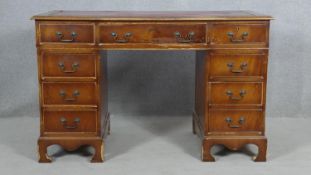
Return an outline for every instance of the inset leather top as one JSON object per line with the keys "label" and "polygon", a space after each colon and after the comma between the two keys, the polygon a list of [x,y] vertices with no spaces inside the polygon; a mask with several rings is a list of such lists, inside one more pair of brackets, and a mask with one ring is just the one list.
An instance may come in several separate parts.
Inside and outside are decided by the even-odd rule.
{"label": "inset leather top", "polygon": [[32,19],[39,20],[92,20],[90,21],[99,20],[110,21],[125,20],[130,21],[128,20],[138,21],[142,20],[159,21],[173,21],[182,20],[186,21],[191,20],[200,20],[205,21],[218,20],[222,21],[223,20],[270,20],[273,18],[270,16],[261,14],[250,11],[68,11],[57,10],[33,16]]}

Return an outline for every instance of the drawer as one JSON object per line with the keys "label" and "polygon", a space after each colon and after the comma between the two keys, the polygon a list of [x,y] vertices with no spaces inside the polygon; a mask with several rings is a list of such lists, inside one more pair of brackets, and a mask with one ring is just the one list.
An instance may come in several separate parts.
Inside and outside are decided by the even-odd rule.
{"label": "drawer", "polygon": [[208,71],[209,69],[209,74],[211,79],[215,78],[228,77],[261,77],[261,79],[263,79],[266,63],[266,55],[263,53],[235,53],[231,52],[227,53],[212,53],[214,52],[210,53],[209,66]]}
{"label": "drawer", "polygon": [[264,119],[263,114],[261,110],[212,110],[210,111],[209,124],[209,131],[212,132],[257,132],[263,132],[264,127]]}
{"label": "drawer", "polygon": [[86,54],[78,53],[80,54],[66,53],[59,53],[47,52],[43,52],[41,56],[41,66],[42,78],[51,77],[96,77],[96,65],[97,55],[95,54]]}
{"label": "drawer", "polygon": [[222,83],[216,82],[214,83],[209,83],[210,98],[209,98],[211,106],[212,105],[262,105],[263,87],[263,83],[259,82],[252,82],[248,83],[238,82],[226,82]]}
{"label": "drawer", "polygon": [[40,44],[41,43],[56,43],[60,44],[69,43],[87,44],[94,43],[95,39],[94,35],[95,25],[92,23],[88,23],[76,22],[72,23],[56,22],[41,22],[43,23],[39,23]]}
{"label": "drawer", "polygon": [[97,112],[95,111],[45,111],[43,112],[44,132],[96,132],[97,124]]}
{"label": "drawer", "polygon": [[156,23],[158,24],[150,23],[151,24],[145,23],[104,23],[100,25],[99,29],[100,35],[100,43],[162,43],[180,43],[184,44],[191,43],[206,43],[206,23]]}
{"label": "drawer", "polygon": [[258,44],[265,45],[268,41],[269,34],[268,31],[268,22],[214,22],[216,23],[211,23],[209,27],[209,35],[211,39],[211,45],[216,44],[216,45],[220,44],[235,44],[233,45],[245,44],[249,45],[254,44]]}
{"label": "drawer", "polygon": [[45,105],[96,105],[97,103],[97,90],[96,83],[73,83],[65,82],[57,83],[44,82],[42,83],[43,103]]}

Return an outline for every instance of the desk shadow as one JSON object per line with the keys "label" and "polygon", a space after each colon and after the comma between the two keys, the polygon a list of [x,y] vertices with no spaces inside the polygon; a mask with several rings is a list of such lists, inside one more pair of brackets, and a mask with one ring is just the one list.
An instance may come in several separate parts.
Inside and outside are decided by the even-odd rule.
{"label": "desk shadow", "polygon": [[218,160],[226,157],[227,156],[235,154],[243,155],[245,157],[252,158],[257,155],[258,150],[256,146],[251,144],[249,144],[242,147],[241,150],[233,151],[229,149],[222,145],[214,145],[212,149],[211,148],[211,153],[215,158],[217,162]]}
{"label": "desk shadow", "polygon": [[82,158],[88,158],[90,161],[94,154],[94,149],[92,147],[85,145],[84,145],[73,151],[68,151],[64,150],[61,146],[57,145],[51,145],[48,149],[49,156],[53,158],[53,160],[58,161],[56,160],[64,156],[73,155],[78,156]]}
{"label": "desk shadow", "polygon": [[110,160],[129,152],[132,148],[133,149],[143,143],[148,142],[148,140],[152,139],[153,138],[146,134],[143,134],[143,131],[139,130],[141,127],[136,117],[128,116],[111,115],[111,134],[106,137],[105,142],[105,160]]}
{"label": "desk shadow", "polygon": [[[159,136],[166,140],[168,142],[172,143],[179,148],[180,148],[187,154],[199,160],[200,158],[200,148],[201,144],[200,140],[197,136],[192,134],[192,130],[191,117],[189,116],[178,117],[174,116],[142,116],[138,117],[126,116],[122,116],[121,119],[126,121],[126,123],[133,127],[137,127],[131,131],[135,132],[131,134],[119,128],[112,129],[112,134],[108,137],[107,142],[106,153],[107,159],[112,159],[127,152],[132,149]],[[115,136],[114,134],[114,130],[118,130]],[[127,133],[120,133],[125,132]]]}

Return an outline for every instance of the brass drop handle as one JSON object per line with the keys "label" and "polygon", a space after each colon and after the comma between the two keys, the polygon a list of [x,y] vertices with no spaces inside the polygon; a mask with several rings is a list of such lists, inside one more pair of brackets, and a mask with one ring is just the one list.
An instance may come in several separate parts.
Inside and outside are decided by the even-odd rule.
{"label": "brass drop handle", "polygon": [[79,63],[78,62],[74,62],[71,66],[71,70],[66,70],[64,62],[59,62],[58,65],[60,69],[63,73],[72,73],[76,72],[79,66]]}
{"label": "brass drop handle", "polygon": [[248,65],[246,62],[241,63],[239,67],[239,69],[234,69],[234,64],[235,63],[231,62],[227,64],[227,66],[232,73],[241,73],[245,71]]}
{"label": "brass drop handle", "polygon": [[65,101],[69,102],[76,101],[78,96],[80,95],[80,92],[78,90],[74,90],[72,94],[72,97],[67,97],[67,95],[65,91],[64,90],[60,90],[59,94],[63,99]]}
{"label": "brass drop handle", "polygon": [[192,31],[188,33],[185,37],[184,36],[183,38],[181,33],[177,31],[177,32],[174,33],[175,37],[176,37],[176,41],[180,43],[189,43],[194,42],[194,38],[195,32]]}
{"label": "brass drop handle", "polygon": [[230,41],[234,43],[235,43],[245,42],[246,40],[247,35],[248,37],[248,32],[243,32],[240,37],[241,38],[236,38],[235,36],[236,34],[232,32],[228,32],[227,35],[228,36]]}
{"label": "brass drop handle", "polygon": [[71,32],[71,39],[67,40],[68,39],[63,39],[64,35],[62,32],[57,31],[56,34],[56,36],[60,42],[74,42],[76,38],[77,34],[76,32]]}
{"label": "brass drop handle", "polygon": [[60,120],[60,121],[64,128],[69,129],[73,129],[77,128],[79,123],[80,123],[80,118],[76,117],[75,119],[74,117],[74,125],[70,126],[67,124],[67,119],[65,117],[61,117]]}
{"label": "brass drop handle", "polygon": [[227,90],[226,93],[227,97],[228,96],[230,100],[234,100],[239,101],[237,100],[242,100],[246,93],[246,91],[244,90],[240,90],[239,96],[234,96],[233,92],[231,90]]}
{"label": "brass drop handle", "polygon": [[129,38],[133,35],[132,34],[131,32],[127,32],[123,35],[123,39],[119,39],[118,34],[116,32],[112,32],[111,35],[113,38],[115,42],[120,43],[125,43],[129,42]]}
{"label": "brass drop handle", "polygon": [[231,117],[228,117],[224,120],[228,123],[228,127],[233,128],[240,128],[245,122],[245,118],[242,116],[241,116],[238,121],[239,125],[234,125],[232,124],[233,120]]}

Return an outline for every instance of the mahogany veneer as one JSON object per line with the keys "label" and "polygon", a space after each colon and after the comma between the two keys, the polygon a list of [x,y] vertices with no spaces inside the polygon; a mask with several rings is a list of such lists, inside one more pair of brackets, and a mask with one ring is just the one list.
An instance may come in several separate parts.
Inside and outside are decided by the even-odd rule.
{"label": "mahogany veneer", "polygon": [[36,24],[36,44],[38,52],[38,75],[40,86],[40,111],[41,115],[40,136],[38,140],[39,156],[39,162],[51,162],[47,154],[47,147],[53,144],[58,144],[67,150],[74,150],[83,145],[94,146],[95,152],[92,162],[102,162],[104,150],[103,142],[106,135],[110,133],[110,121],[107,102],[107,60],[105,52],[98,53],[102,50],[115,49],[133,49],[150,50],[155,49],[196,50],[195,108],[193,114],[193,133],[197,134],[202,140],[202,161],[215,161],[214,157],[210,153],[211,147],[216,144],[221,144],[232,150],[238,150],[246,144],[257,144],[259,152],[254,161],[266,161],[267,140],[265,136],[265,109],[269,37],[269,26],[271,17],[248,11],[174,12],[125,12],[109,11],[103,12],[97,11],[52,11],[32,17]]}

